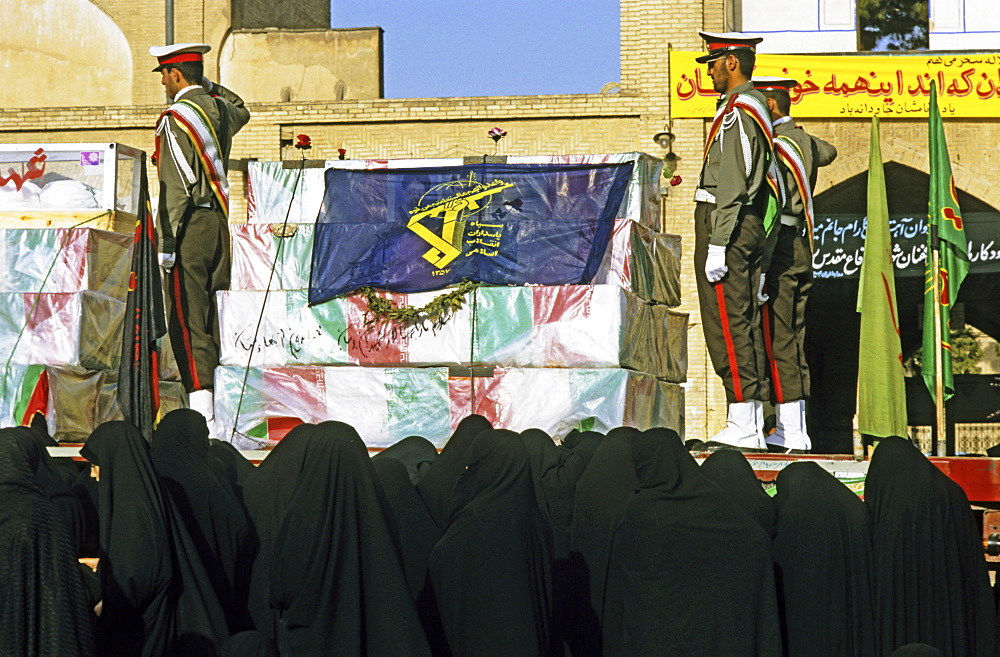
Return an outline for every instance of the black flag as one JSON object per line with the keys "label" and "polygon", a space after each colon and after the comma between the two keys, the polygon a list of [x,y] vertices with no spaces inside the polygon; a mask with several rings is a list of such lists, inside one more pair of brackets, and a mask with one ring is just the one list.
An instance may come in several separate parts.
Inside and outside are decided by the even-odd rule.
{"label": "black flag", "polygon": [[157,251],[157,239],[150,206],[147,180],[146,161],[144,156],[141,162],[140,192],[124,327],[122,356],[119,368],[118,399],[124,418],[136,426],[147,441],[152,439],[154,424],[159,405],[159,371],[157,342],[166,332],[162,291]]}

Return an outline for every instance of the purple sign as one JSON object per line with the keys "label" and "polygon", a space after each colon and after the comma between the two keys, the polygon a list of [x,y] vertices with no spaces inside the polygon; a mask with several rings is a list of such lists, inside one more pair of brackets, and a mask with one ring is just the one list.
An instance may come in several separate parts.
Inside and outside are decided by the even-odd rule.
{"label": "purple sign", "polygon": [[100,158],[101,154],[100,151],[82,151],[80,154],[80,158],[79,162],[80,166],[99,166],[101,162]]}

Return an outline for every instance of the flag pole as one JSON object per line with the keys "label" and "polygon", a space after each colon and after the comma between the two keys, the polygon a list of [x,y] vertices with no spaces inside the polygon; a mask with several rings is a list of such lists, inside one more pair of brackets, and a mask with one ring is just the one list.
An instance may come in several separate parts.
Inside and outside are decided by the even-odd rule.
{"label": "flag pole", "polygon": [[860,371],[856,382],[856,399],[855,411],[852,422],[852,440],[853,456],[855,461],[863,461],[865,457],[863,437],[859,429],[859,403],[857,400],[860,400]]}
{"label": "flag pole", "polygon": [[942,333],[940,301],[941,297],[940,282],[940,252],[937,225],[931,223],[929,227],[932,256],[932,277],[934,329],[935,397],[936,438],[934,451],[938,457],[947,456],[946,424],[944,395],[944,370],[942,349],[943,337]]}

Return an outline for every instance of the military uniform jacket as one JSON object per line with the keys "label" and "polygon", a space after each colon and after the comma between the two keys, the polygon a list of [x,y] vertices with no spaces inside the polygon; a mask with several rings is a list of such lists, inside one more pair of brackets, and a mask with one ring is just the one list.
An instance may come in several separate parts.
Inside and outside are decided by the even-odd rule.
{"label": "military uniform jacket", "polygon": [[[782,136],[790,138],[799,147],[805,169],[809,177],[810,194],[815,186],[818,168],[829,165],[837,156],[837,150],[834,146],[823,140],[808,134],[790,118],[774,125],[775,137]],[[786,167],[781,167],[785,182],[786,198],[782,214],[803,218],[804,213],[804,205],[802,195],[794,176]]]}
{"label": "military uniform jacket", "polygon": [[[733,108],[723,119],[721,128],[709,147],[702,171],[699,186],[715,196],[716,206],[710,216],[711,230],[710,245],[727,246],[743,206],[752,205],[764,185],[770,161],[771,146],[755,120],[740,108]],[[721,106],[727,103],[733,95],[742,94],[751,96],[760,102],[766,114],[766,103],[763,96],[748,82],[733,89],[722,96],[719,102]]]}
{"label": "military uniform jacket", "polygon": [[[158,220],[159,238],[159,251],[169,253],[176,251],[176,239],[186,212],[192,206],[217,207],[219,202],[196,146],[171,113],[165,113],[157,126],[159,179],[160,187]],[[250,115],[240,97],[217,83],[213,85],[212,96],[200,86],[187,89],[178,100],[186,100],[197,104],[207,116],[218,139],[223,167],[227,166],[233,136],[248,122]],[[219,208],[227,212],[229,208]]]}

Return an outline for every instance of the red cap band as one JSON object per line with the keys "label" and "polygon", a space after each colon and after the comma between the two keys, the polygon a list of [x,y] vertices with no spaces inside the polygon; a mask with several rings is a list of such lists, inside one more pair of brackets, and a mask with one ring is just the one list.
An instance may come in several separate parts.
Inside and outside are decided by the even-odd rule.
{"label": "red cap band", "polygon": [[753,46],[746,43],[724,42],[711,42],[707,44],[709,52],[711,51],[728,48],[747,48],[753,50]]}
{"label": "red cap band", "polygon": [[191,62],[199,62],[203,61],[203,57],[201,53],[191,52],[185,52],[158,58],[158,63],[162,66],[164,65]]}

